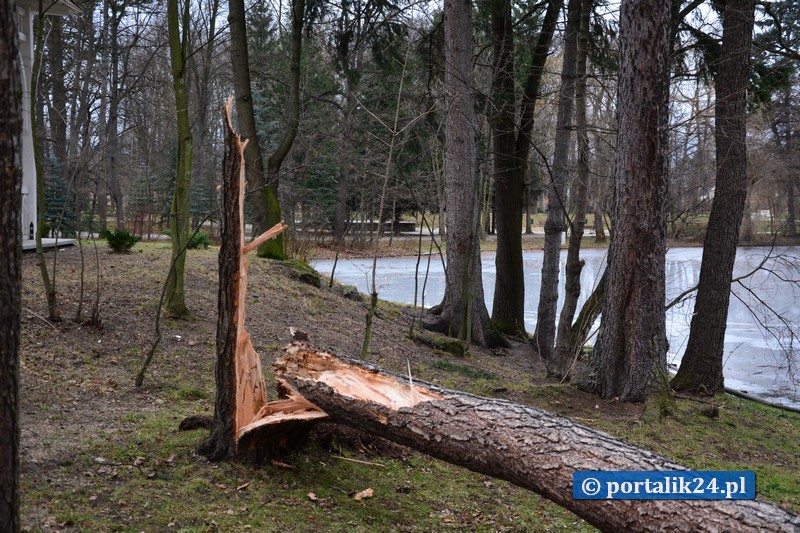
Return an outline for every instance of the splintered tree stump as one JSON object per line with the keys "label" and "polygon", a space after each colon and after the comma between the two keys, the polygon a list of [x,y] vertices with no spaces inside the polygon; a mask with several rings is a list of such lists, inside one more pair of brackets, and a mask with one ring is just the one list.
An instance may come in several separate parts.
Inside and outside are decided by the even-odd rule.
{"label": "splintered tree stump", "polygon": [[293,391],[288,384],[282,384],[278,391],[287,399],[268,403],[260,359],[253,347],[248,333],[245,328],[245,303],[248,265],[245,254],[258,248],[260,244],[279,235],[287,227],[280,222],[248,244],[244,245],[244,202],[245,178],[244,151],[247,145],[233,129],[231,115],[233,100],[229,98],[224,108],[226,130],[222,185],[221,247],[219,254],[219,276],[216,380],[217,390],[214,421],[210,437],[201,447],[200,452],[214,460],[233,458],[257,460],[277,454],[282,448],[290,449],[308,432],[309,424],[300,422],[324,419],[327,415]]}
{"label": "splintered tree stump", "polygon": [[288,346],[284,356],[274,364],[277,376],[305,398],[328,414],[333,422],[347,425],[474,471],[506,480],[535,492],[574,512],[595,526],[606,531],[800,531],[800,517],[772,504],[761,501],[645,500],[575,500],[572,496],[572,475],[577,470],[688,470],[682,466],[652,452],[632,446],[601,432],[548,412],[498,399],[485,398],[442,388],[388,372],[355,360],[316,350],[301,341]]}

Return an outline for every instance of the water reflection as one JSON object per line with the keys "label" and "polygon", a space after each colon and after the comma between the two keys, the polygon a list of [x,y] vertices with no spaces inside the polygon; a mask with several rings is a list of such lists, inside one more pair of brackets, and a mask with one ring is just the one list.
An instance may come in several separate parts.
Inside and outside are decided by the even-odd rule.
{"label": "water reflection", "polygon": [[[799,247],[784,247],[772,251],[784,259],[770,258],[761,270],[735,284],[729,310],[725,344],[725,385],[770,398],[774,401],[800,406],[800,392],[796,384],[800,379],[800,371],[788,364],[781,346],[791,344],[791,334],[772,311],[781,315],[797,328],[800,321],[800,310],[798,306],[798,288],[787,280],[800,278],[798,271]],[[417,287],[416,303],[427,307],[439,303],[444,293],[445,279],[441,258],[431,255],[418,262],[416,258],[379,258],[376,279],[379,295],[382,299],[410,304],[415,302],[414,294],[415,280]],[[698,283],[703,250],[699,248],[677,248],[669,251],[666,259],[667,303]],[[670,346],[668,357],[670,363],[678,365],[685,348],[694,301],[692,296],[667,311],[666,324]],[[525,275],[525,318],[527,330],[532,330],[536,321],[542,258],[542,252],[525,252],[523,256]],[[335,276],[340,283],[354,285],[364,292],[368,292],[372,259],[338,261]],[[581,277],[583,302],[599,280],[605,267],[606,250],[586,250],[581,253],[585,263]],[[769,249],[747,248],[738,250],[733,277],[745,276],[760,265]],[[494,253],[482,255],[484,288],[490,313],[495,279]],[[333,261],[317,261],[314,265],[321,273],[330,273]],[[563,302],[564,288],[559,286],[559,308]],[[563,272],[566,255],[563,251],[561,259]],[[766,330],[759,324],[767,324],[770,329]]]}

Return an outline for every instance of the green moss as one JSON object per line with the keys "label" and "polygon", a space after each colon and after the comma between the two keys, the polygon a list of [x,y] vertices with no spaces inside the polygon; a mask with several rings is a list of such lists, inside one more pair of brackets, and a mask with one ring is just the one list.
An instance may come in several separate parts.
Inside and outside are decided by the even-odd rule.
{"label": "green moss", "polygon": [[419,328],[414,328],[411,335],[413,339],[442,352],[448,353],[457,357],[465,357],[468,353],[468,344],[461,340],[434,332]]}
{"label": "green moss", "polygon": [[289,259],[283,262],[289,269],[292,276],[306,284],[316,287],[321,287],[321,278],[318,272],[306,262],[298,259]]}

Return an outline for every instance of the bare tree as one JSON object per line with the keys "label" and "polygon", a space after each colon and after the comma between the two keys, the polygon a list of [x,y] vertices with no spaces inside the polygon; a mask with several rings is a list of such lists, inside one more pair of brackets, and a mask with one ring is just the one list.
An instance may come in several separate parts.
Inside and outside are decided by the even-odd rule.
{"label": "bare tree", "polygon": [[575,100],[575,119],[578,149],[577,174],[572,185],[574,204],[574,213],[570,219],[570,232],[565,273],[565,300],[559,317],[556,346],[552,365],[548,365],[548,371],[562,378],[569,372],[574,354],[580,348],[572,344],[572,324],[581,292],[580,278],[584,262],[580,258],[580,251],[584,230],[588,204],[589,161],[590,155],[586,112],[587,68],[589,24],[593,0],[581,0],[579,29],[577,38]]}
{"label": "bare tree", "polygon": [[746,107],[751,45],[754,22],[754,0],[728,0],[723,18],[723,40],[716,86],[715,131],[717,171],[716,186],[704,246],[697,296],[686,350],[678,372],[671,384],[677,390],[703,390],[709,393],[721,392],[724,388],[723,365],[724,342],[730,296],[730,287],[747,190]]}
{"label": "bare tree", "polygon": [[548,195],[548,215],[544,226],[545,239],[541,275],[541,284],[536,327],[533,343],[541,357],[546,361],[550,361],[554,354],[553,350],[556,328],[561,245],[565,227],[567,179],[569,175],[569,156],[573,126],[572,121],[575,95],[578,39],[581,9],[581,0],[569,0],[561,76],[561,84],[558,101],[557,119],[553,160],[553,173]]}
{"label": "bare tree", "polygon": [[185,246],[189,233],[189,191],[191,179],[193,145],[191,128],[189,119],[188,92],[186,84],[189,26],[190,20],[189,1],[185,0],[181,10],[179,10],[179,0],[169,0],[167,7],[170,57],[173,81],[173,88],[176,105],[177,135],[177,165],[175,171],[175,184],[170,214],[170,228],[174,266],[170,269],[165,304],[166,309],[169,314],[176,317],[185,317],[190,314],[186,305],[184,280],[185,264]]}
{"label": "bare tree", "polygon": [[490,1],[493,49],[492,98],[496,111],[492,117],[492,125],[497,232],[496,278],[492,316],[495,325],[502,333],[515,334],[524,333],[524,276],[522,264],[521,221],[524,186],[532,140],[535,107],[547,58],[563,0],[552,0],[548,3],[539,34],[531,50],[531,60],[524,89],[521,96],[519,124],[517,129],[517,120],[514,65],[514,40],[510,0]]}

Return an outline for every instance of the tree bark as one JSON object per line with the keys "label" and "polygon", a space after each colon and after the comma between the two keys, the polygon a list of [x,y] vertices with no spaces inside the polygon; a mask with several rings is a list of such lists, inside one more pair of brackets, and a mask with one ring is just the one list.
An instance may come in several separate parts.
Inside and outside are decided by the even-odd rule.
{"label": "tree bark", "polygon": [[445,162],[447,217],[447,262],[445,295],[442,303],[438,308],[439,316],[423,323],[424,327],[467,341],[473,341],[482,345],[493,344],[495,340],[489,324],[489,316],[485,304],[481,270],[479,234],[480,215],[478,178],[476,168],[475,124],[473,97],[473,56],[471,3],[467,0],[446,0],[444,8],[445,50],[446,63],[445,82],[446,87]]}
{"label": "tree bark", "polygon": [[603,531],[796,531],[800,524],[800,517],[777,506],[762,501],[644,500],[573,500],[572,475],[577,470],[686,471],[684,467],[656,454],[630,445],[601,432],[576,423],[566,418],[504,400],[485,398],[441,388],[387,372],[376,367],[315,350],[304,343],[293,343],[275,364],[276,375],[329,415],[332,420],[415,449],[439,459],[508,481],[533,491],[572,511]]}
{"label": "tree bark", "polygon": [[578,147],[577,174],[572,186],[574,202],[574,214],[572,218],[565,271],[565,300],[559,317],[555,353],[552,364],[548,366],[548,373],[562,378],[567,376],[570,371],[574,357],[581,347],[573,344],[571,333],[573,320],[581,293],[580,277],[584,263],[580,258],[580,253],[588,205],[589,149],[586,109],[586,69],[589,25],[593,0],[580,0],[576,58],[575,118]]}
{"label": "tree bark", "polygon": [[795,196],[797,188],[795,184],[794,177],[790,176],[786,181],[787,210],[786,229],[786,235],[791,238],[797,238],[798,234],[796,220],[796,200]]}
{"label": "tree bark", "polygon": [[524,191],[524,177],[528,166],[536,102],[545,65],[563,0],[550,0],[539,35],[531,52],[531,62],[521,100],[520,127],[516,129],[516,108],[513,37],[510,0],[498,0],[491,3],[493,53],[492,94],[495,107],[498,111],[492,119],[495,186],[495,215],[493,219],[497,229],[496,276],[492,318],[495,326],[500,332],[513,335],[525,333],[524,316],[524,280],[521,237],[522,196]]}
{"label": "tree bark", "polygon": [[494,181],[497,234],[496,269],[497,273],[493,298],[492,320],[496,328],[503,333],[511,335],[525,335],[524,312],[524,276],[522,264],[522,251],[520,218],[522,214],[524,183],[524,173],[518,170],[527,168],[527,160],[521,165],[515,160],[516,132],[516,97],[514,73],[514,44],[513,25],[510,0],[494,0],[489,2],[491,13],[491,30],[493,51],[492,108],[496,111],[491,115],[492,145],[494,160]]}
{"label": "tree bark", "polygon": [[125,3],[109,1],[108,5],[111,10],[111,18],[109,32],[110,60],[111,73],[107,129],[108,127],[109,186],[112,198],[115,206],[116,228],[120,230],[125,230],[125,212],[124,201],[120,182],[118,157],[119,153],[119,141],[118,120],[121,95],[119,68],[120,64],[119,51],[120,42],[118,37],[120,24],[125,14]]}
{"label": "tree bark", "polygon": [[30,92],[30,119],[33,141],[33,150],[36,176],[37,216],[37,224],[35,236],[37,258],[45,292],[48,309],[48,318],[54,322],[61,320],[55,282],[55,271],[51,280],[45,258],[42,240],[45,236],[46,216],[46,208],[44,184],[44,174],[41,161],[39,135],[43,128],[39,128],[36,110],[37,94],[44,47],[44,36],[43,17],[39,16],[35,28],[35,43]]}
{"label": "tree bark", "polygon": [[620,65],[618,89],[618,134],[615,177],[614,226],[608,260],[606,295],[598,341],[590,359],[591,370],[582,386],[607,398],[617,397],[623,401],[643,401],[656,390],[668,391],[666,362],[665,283],[666,228],[665,207],[667,176],[666,165],[668,114],[670,1],[666,0],[623,0],[620,9]]}
{"label": "tree bark", "polygon": [[345,87],[344,104],[342,108],[343,117],[342,136],[342,142],[340,146],[338,177],[336,188],[335,206],[333,230],[334,241],[339,244],[344,237],[347,225],[348,203],[351,192],[351,180],[353,169],[351,150],[353,143],[353,128],[354,114],[358,105],[356,94],[356,80],[345,79]]}
{"label": "tree bark", "polygon": [[[300,120],[300,69],[302,46],[302,39],[305,5],[305,0],[292,0],[292,21],[290,62],[289,98],[287,105],[286,130],[280,142],[267,161],[267,182],[277,189],[279,181],[279,174],[282,163],[292,146],[298,131]],[[259,256],[277,259],[286,259],[285,245],[283,235],[279,234],[275,238],[264,242],[259,250]],[[267,210],[266,217],[268,222],[281,222],[281,211],[277,195],[273,198],[267,200]]]}
{"label": "tree bark", "polygon": [[252,345],[249,334],[245,329],[245,300],[247,284],[247,253],[254,250],[265,240],[272,239],[287,227],[279,224],[244,246],[244,230],[245,148],[248,142],[242,140],[233,128],[231,116],[233,100],[229,99],[225,107],[225,150],[223,163],[221,231],[221,245],[219,255],[219,283],[216,343],[217,361],[215,369],[216,387],[215,415],[210,438],[200,447],[200,452],[213,460],[232,459],[258,459],[276,453],[278,448],[291,445],[294,441],[277,439],[265,444],[261,438],[272,429],[275,419],[285,423],[293,431],[298,420],[312,420],[326,417],[307,402],[285,389],[290,399],[267,404],[266,388],[259,357]]}
{"label": "tree bark", "polygon": [[730,296],[731,281],[747,192],[746,107],[751,45],[754,22],[754,0],[728,0],[723,19],[723,41],[716,87],[715,130],[717,174],[715,191],[706,235],[695,306],[685,353],[672,385],[677,390],[701,390],[712,394],[724,390],[723,362],[724,342]]}
{"label": "tree bark", "polygon": [[571,141],[576,79],[577,42],[581,17],[581,0],[569,0],[564,48],[553,160],[553,174],[548,195],[548,214],[544,227],[545,237],[541,275],[540,297],[538,302],[537,321],[533,343],[542,359],[547,362],[554,358],[554,343],[556,331],[556,321],[562,237],[565,231],[566,195],[566,186],[569,173],[569,156]]}
{"label": "tree bark", "polygon": [[186,241],[188,240],[190,216],[189,192],[191,180],[193,144],[188,105],[188,97],[186,83],[186,63],[190,18],[189,3],[185,3],[183,12],[179,13],[178,0],[169,0],[167,8],[171,68],[176,109],[177,133],[177,161],[175,183],[170,213],[170,226],[173,266],[169,274],[165,303],[165,307],[169,315],[181,318],[190,316],[185,297],[185,281]]}
{"label": "tree bark", "polygon": [[[243,138],[249,141],[245,155],[248,180],[251,187],[261,191],[254,196],[254,234],[258,234],[281,221],[280,208],[277,183],[272,183],[266,179],[264,163],[256,131],[249,66],[244,0],[229,0],[229,13],[231,62],[233,73],[233,82],[239,129]],[[259,250],[259,256],[280,259],[285,259],[283,238],[279,235],[277,239],[278,244],[266,246]],[[279,246],[281,253],[274,256],[270,254]]]}
{"label": "tree bark", "polygon": [[22,232],[20,222],[22,199],[21,188],[22,184],[21,159],[22,100],[18,43],[16,3],[12,0],[0,3],[0,142],[0,251],[0,302],[0,339],[0,530],[14,532],[20,529],[19,502],[19,384]]}

